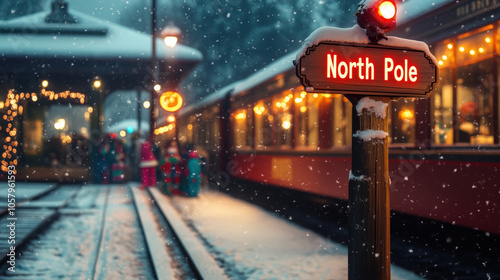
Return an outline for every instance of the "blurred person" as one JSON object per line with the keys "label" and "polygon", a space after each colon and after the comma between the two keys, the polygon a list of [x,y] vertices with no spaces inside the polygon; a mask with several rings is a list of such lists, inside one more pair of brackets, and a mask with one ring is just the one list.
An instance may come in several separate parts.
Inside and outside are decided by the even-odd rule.
{"label": "blurred person", "polygon": [[156,186],[156,167],[158,163],[154,156],[150,142],[145,141],[141,143],[141,161],[139,165],[141,169],[141,184],[140,188],[143,189],[147,187]]}

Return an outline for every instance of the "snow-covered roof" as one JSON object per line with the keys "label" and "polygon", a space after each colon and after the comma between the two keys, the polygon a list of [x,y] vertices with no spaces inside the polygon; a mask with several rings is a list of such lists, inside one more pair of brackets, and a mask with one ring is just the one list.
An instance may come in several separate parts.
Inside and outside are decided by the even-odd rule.
{"label": "snow-covered roof", "polygon": [[289,71],[295,68],[293,62],[297,52],[293,52],[277,60],[258,71],[247,78],[239,81],[234,82],[202,98],[197,102],[180,109],[180,115],[188,114],[197,109],[212,105],[223,98],[229,91],[233,89],[231,96],[235,96],[252,88],[278,75]]}
{"label": "snow-covered roof", "polygon": [[396,22],[398,25],[402,25],[420,16],[421,16],[449,3],[455,2],[455,0],[413,0],[411,1],[407,1],[398,5],[398,8],[396,18]]}
{"label": "snow-covered roof", "polygon": [[236,86],[232,95],[236,95],[240,93],[248,90],[277,75],[291,70],[295,68],[293,61],[298,51],[295,51],[281,58],[266,66],[252,75],[245,79],[240,81]]}
{"label": "snow-covered roof", "polygon": [[[298,60],[305,55],[308,48],[314,45],[318,45],[321,41],[330,41],[342,43],[370,44],[370,41],[366,35],[365,30],[355,24],[353,27],[349,28],[325,27],[321,27],[314,31],[304,42],[297,54],[296,59]],[[434,62],[437,66],[437,61],[430,51],[428,45],[424,42],[390,36],[389,35],[387,40],[382,39],[378,43],[381,45],[406,48],[416,50],[424,51]]]}
{"label": "snow-covered roof", "polygon": [[[0,48],[2,57],[20,56],[37,57],[81,58],[128,59],[151,59],[152,44],[150,35],[75,11],[70,12],[78,19],[78,23],[70,24],[46,23],[47,12],[42,12],[6,21],[0,23]],[[202,55],[198,50],[179,44],[172,48],[165,46],[161,39],[157,39],[157,55],[159,60],[170,60],[193,61],[197,62],[202,59]]]}
{"label": "snow-covered roof", "polygon": [[202,97],[199,101],[189,105],[180,109],[179,114],[182,115],[188,114],[193,111],[197,109],[206,107],[214,104],[220,100],[223,99],[226,94],[236,86],[239,82],[239,81],[230,84],[206,96]]}

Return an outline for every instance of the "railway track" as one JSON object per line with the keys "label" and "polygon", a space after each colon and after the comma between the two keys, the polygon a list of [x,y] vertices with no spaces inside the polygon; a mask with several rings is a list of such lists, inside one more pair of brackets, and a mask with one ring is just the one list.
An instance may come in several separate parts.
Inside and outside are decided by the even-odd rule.
{"label": "railway track", "polygon": [[[147,192],[132,188],[134,199],[144,233],[155,269],[157,279],[210,279],[219,280],[228,279],[214,258],[208,251],[193,231],[190,230],[181,217],[169,202],[169,198],[160,193],[159,189],[153,188],[148,190]],[[163,230],[159,233],[153,227],[160,224]],[[174,265],[165,265],[165,260]],[[166,253],[164,249],[166,246],[170,254]],[[165,247],[165,236],[168,240]],[[173,260],[171,256],[175,256]]]}
{"label": "railway track", "polygon": [[0,210],[0,240],[5,241],[0,243],[0,252],[1,258],[0,260],[2,264],[7,262],[12,254],[11,246],[16,246],[16,251],[22,249],[26,242],[53,222],[57,218],[58,210],[66,205],[74,196],[78,189],[71,189],[62,187],[58,183],[41,192],[18,201],[13,209],[4,208]]}
{"label": "railway track", "polygon": [[[7,256],[6,248],[0,279],[168,279],[228,279],[222,270],[197,237],[188,227],[172,207],[165,196],[155,189],[144,191],[138,190],[136,185],[103,186],[89,186],[78,188],[60,187],[21,206],[17,209],[19,225],[16,229],[16,241],[22,238],[23,247],[16,246],[16,272],[9,271],[5,261]],[[2,226],[1,237],[7,238],[7,233]]]}

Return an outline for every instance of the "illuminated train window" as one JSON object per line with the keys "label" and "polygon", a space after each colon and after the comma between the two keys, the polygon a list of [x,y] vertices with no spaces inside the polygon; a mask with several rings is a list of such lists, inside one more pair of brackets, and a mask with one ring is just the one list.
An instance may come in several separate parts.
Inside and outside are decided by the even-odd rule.
{"label": "illuminated train window", "polygon": [[352,106],[348,99],[341,95],[338,94],[334,95],[324,95],[324,98],[332,98],[333,112],[333,147],[342,147],[351,146],[352,140]]}
{"label": "illuminated train window", "polygon": [[252,126],[252,117],[251,110],[244,109],[240,109],[235,111],[232,115],[233,141],[233,145],[238,149],[245,147],[250,147],[251,145],[252,131],[253,133]]}
{"label": "illuminated train window", "polygon": [[391,143],[415,143],[415,99],[411,98],[399,98],[397,101],[391,102],[391,106],[389,107],[390,117],[392,117],[391,122]]}
{"label": "illuminated train window", "polygon": [[292,138],[293,124],[292,113],[291,109],[294,103],[297,103],[299,100],[303,101],[303,98],[298,97],[294,99],[294,91],[290,90],[277,95],[272,98],[272,115],[268,116],[270,122],[274,123],[273,129],[273,133],[275,136],[276,146],[286,146],[291,147],[292,143]]}
{"label": "illuminated train window", "polygon": [[499,41],[493,35],[493,26],[489,25],[478,30],[457,36],[435,44],[433,50],[440,66],[440,81],[432,98],[433,126],[433,135],[432,139],[435,144],[451,144],[455,143],[476,144],[494,144],[494,106],[495,96],[499,93],[494,91],[495,72],[494,49],[494,40]]}

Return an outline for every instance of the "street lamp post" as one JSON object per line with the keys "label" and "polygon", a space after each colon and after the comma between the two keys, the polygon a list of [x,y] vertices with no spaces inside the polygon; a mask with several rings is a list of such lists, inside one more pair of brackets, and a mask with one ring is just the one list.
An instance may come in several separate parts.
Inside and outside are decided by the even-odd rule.
{"label": "street lamp post", "polygon": [[[152,142],[154,138],[155,120],[156,98],[156,92],[160,89],[156,89],[157,86],[160,86],[156,83],[159,81],[157,65],[156,42],[156,0],[152,0],[152,8],[151,12],[152,18],[152,56],[151,61],[152,81],[152,85],[151,92],[150,120],[149,140]],[[171,21],[166,27],[164,27],[160,35],[164,41],[167,47],[171,48],[175,47],[182,33],[180,29],[173,24]]]}
{"label": "street lamp post", "polygon": [[155,85],[157,81],[156,56],[156,0],[152,0],[152,8],[151,12],[152,18],[152,47],[151,70],[152,74],[151,93],[150,119],[149,121],[150,125],[149,134],[149,139],[152,144],[154,138],[155,120],[154,113],[155,115],[155,101],[156,97],[155,92],[153,85]]}

